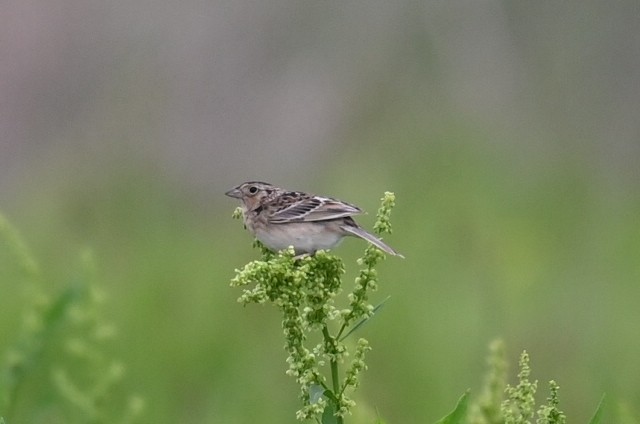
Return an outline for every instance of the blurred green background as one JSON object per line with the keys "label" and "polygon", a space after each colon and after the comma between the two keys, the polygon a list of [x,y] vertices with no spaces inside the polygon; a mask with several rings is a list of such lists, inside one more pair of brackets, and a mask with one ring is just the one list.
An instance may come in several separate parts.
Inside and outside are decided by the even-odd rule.
{"label": "blurred green background", "polygon": [[[284,374],[286,368],[279,314],[271,307],[241,307],[229,282],[236,269],[258,256],[240,222],[230,219],[236,203],[222,194],[235,184],[254,179],[350,201],[370,212],[359,221],[369,229],[383,191],[395,191],[394,234],[387,238],[407,259],[388,258],[380,268],[379,300],[391,296],[382,313],[362,331],[373,347],[357,399],[360,416],[349,421],[372,422],[377,412],[390,423],[432,422],[446,414],[468,387],[476,394],[482,383],[487,346],[496,336],[505,339],[513,378],[519,352],[526,349],[532,357],[533,378],[540,380],[539,400],[546,398],[546,381],[553,378],[560,384],[561,407],[572,422],[587,422],[603,393],[608,395],[611,422],[619,404],[640,420],[640,165],[640,42],[636,1],[501,2],[497,1],[210,1],[186,0],[182,2],[70,0],[34,2],[7,0],[0,7],[0,211],[18,228],[40,264],[45,290],[53,296],[75,279],[81,252],[90,248],[96,263],[95,280],[108,297],[102,315],[119,329],[109,352],[127,367],[119,391],[140,394],[146,402],[142,423],[293,423],[298,404],[296,383]],[[1,248],[0,351],[16,343],[24,299],[12,258]],[[39,407],[41,398],[55,405],[55,394],[42,394],[49,377],[46,363],[21,390],[12,422],[53,422]],[[345,259],[350,285],[364,242],[348,239],[336,252]]]}

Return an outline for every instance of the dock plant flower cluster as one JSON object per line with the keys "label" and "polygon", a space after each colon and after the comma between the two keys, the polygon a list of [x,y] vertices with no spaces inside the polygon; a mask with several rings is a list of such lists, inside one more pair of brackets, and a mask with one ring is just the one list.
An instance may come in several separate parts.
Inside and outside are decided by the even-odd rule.
{"label": "dock plant flower cluster", "polygon": [[[243,291],[238,301],[244,305],[252,303],[261,304],[269,302],[281,311],[288,367],[287,374],[295,378],[301,387],[300,395],[303,405],[296,415],[299,420],[320,419],[324,422],[343,423],[344,418],[355,404],[349,395],[359,384],[359,374],[366,369],[365,355],[370,349],[368,341],[362,338],[353,343],[346,343],[345,339],[375,314],[377,308],[370,303],[369,295],[378,288],[377,264],[384,258],[384,253],[369,244],[362,258],[358,259],[358,264],[361,268],[355,280],[355,286],[347,296],[348,306],[341,308],[336,304],[343,287],[344,263],[339,257],[324,251],[319,251],[313,256],[296,257],[292,248],[276,253],[270,252],[256,241],[255,245],[262,250],[262,258],[249,263],[236,272],[236,276],[232,279],[231,286],[242,287]],[[390,214],[395,202],[394,194],[386,191],[379,208],[374,230],[378,234],[391,233]],[[347,366],[341,376],[340,366]],[[241,216],[238,208],[233,217]]]}

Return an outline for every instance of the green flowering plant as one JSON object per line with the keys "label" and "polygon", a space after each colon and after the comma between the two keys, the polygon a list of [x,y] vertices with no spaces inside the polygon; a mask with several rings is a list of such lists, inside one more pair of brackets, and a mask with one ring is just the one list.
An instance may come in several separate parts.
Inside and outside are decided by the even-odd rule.
{"label": "green flowering plant", "polygon": [[538,409],[537,416],[538,414],[537,424],[566,424],[566,415],[558,408],[559,404],[559,399],[558,395],[559,387],[555,380],[549,381],[550,395],[547,399],[547,404],[542,406]]}
{"label": "green flowering plant", "polygon": [[529,363],[529,356],[527,352],[523,351],[520,357],[519,364],[518,383],[515,387],[508,385],[505,391],[507,395],[507,399],[502,403],[502,412],[506,424],[511,424],[530,423],[530,419],[534,416],[535,408],[535,395],[537,388],[537,381],[529,381],[531,371]]}
{"label": "green flowering plant", "polygon": [[[256,241],[256,246],[262,249],[262,259],[253,261],[236,271],[236,275],[231,282],[231,287],[243,287],[243,292],[237,301],[245,305],[251,303],[261,304],[270,302],[280,310],[283,316],[282,327],[284,333],[288,367],[287,374],[295,378],[300,387],[300,395],[303,405],[296,415],[299,420],[314,419],[318,422],[341,424],[356,403],[348,396],[359,386],[359,374],[366,369],[365,356],[370,349],[369,342],[363,338],[358,339],[351,355],[345,339],[375,314],[381,304],[376,307],[369,302],[369,295],[378,288],[377,264],[384,258],[384,253],[368,244],[363,256],[357,262],[361,268],[355,280],[355,286],[347,297],[349,305],[342,309],[336,306],[336,297],[342,292],[342,278],[345,271],[344,263],[340,258],[325,251],[319,251],[313,256],[296,257],[293,248],[273,254]],[[377,234],[391,233],[390,215],[395,203],[394,193],[386,192],[381,200],[374,229]],[[314,344],[309,341],[315,332],[320,341]],[[341,378],[339,366],[347,363],[346,368]],[[237,209],[233,217],[241,217],[241,212]],[[323,373],[328,367],[330,374],[328,379]]]}
{"label": "green flowering plant", "polygon": [[[5,246],[10,254],[8,263],[0,262],[0,267],[16,264],[21,272],[18,280],[8,282],[20,284],[24,289],[25,307],[16,340],[0,353],[0,424],[16,422],[33,422],[34,418],[46,415],[57,418],[56,422],[126,423],[139,422],[144,408],[144,400],[136,394],[128,395],[123,406],[120,388],[125,372],[125,365],[107,354],[108,345],[117,335],[117,329],[103,318],[102,309],[106,296],[97,281],[93,256],[88,251],[81,254],[81,266],[77,274],[62,291],[56,292],[47,289],[49,285],[35,258],[17,230],[0,213],[0,248]],[[47,404],[38,403],[38,390],[46,393]],[[33,387],[33,381],[37,381],[37,391]],[[42,370],[49,370],[43,379]],[[116,404],[115,411],[109,408]]]}
{"label": "green flowering plant", "polygon": [[507,386],[507,365],[505,345],[501,338],[490,343],[489,348],[489,355],[487,359],[488,371],[481,391],[478,400],[472,405],[469,420],[470,424],[496,424],[504,422],[502,414],[502,404],[506,386]]}
{"label": "green flowering plant", "polygon": [[[529,354],[525,351],[521,353],[518,366],[518,383],[515,387],[507,384],[507,363],[504,342],[500,340],[496,340],[490,344],[490,354],[487,362],[489,369],[480,396],[471,406],[468,422],[472,424],[531,424],[535,412],[537,415],[536,424],[566,424],[566,416],[559,408],[559,385],[553,380],[549,381],[550,394],[546,404],[541,405],[536,409],[535,395],[537,390],[538,382],[530,380],[531,371]],[[591,423],[595,424],[597,421],[592,420]]]}

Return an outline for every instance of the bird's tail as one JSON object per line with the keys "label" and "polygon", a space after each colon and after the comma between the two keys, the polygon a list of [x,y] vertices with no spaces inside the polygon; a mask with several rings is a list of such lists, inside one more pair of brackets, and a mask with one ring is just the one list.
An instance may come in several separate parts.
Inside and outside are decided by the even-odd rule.
{"label": "bird's tail", "polygon": [[359,237],[363,239],[376,246],[376,247],[390,255],[397,256],[404,258],[404,256],[389,246],[380,239],[372,234],[357,226],[343,225],[342,229],[354,236]]}

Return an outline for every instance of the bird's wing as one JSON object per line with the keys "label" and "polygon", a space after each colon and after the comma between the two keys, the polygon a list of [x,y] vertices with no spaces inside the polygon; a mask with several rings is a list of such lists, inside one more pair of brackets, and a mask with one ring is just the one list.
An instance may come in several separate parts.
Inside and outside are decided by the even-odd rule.
{"label": "bird's wing", "polygon": [[269,216],[270,223],[278,224],[292,222],[307,222],[329,220],[355,215],[362,213],[361,209],[353,205],[333,199],[316,196],[303,195],[298,193],[290,193],[298,195],[283,199],[287,200],[279,204]]}

